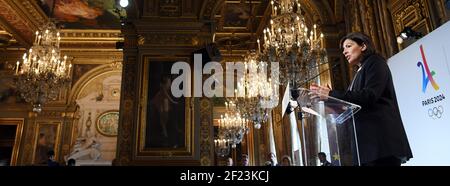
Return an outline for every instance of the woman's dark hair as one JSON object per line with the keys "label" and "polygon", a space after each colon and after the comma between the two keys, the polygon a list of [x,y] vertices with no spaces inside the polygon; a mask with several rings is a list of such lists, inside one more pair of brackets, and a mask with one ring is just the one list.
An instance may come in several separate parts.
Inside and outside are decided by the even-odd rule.
{"label": "woman's dark hair", "polygon": [[359,32],[352,32],[354,33],[350,33],[343,37],[340,41],[340,49],[343,49],[343,45],[344,41],[348,39],[353,41],[357,43],[358,45],[362,46],[365,44],[366,46],[366,50],[362,52],[362,60],[371,55],[376,53],[376,51],[372,41],[370,38],[370,37],[363,33]]}

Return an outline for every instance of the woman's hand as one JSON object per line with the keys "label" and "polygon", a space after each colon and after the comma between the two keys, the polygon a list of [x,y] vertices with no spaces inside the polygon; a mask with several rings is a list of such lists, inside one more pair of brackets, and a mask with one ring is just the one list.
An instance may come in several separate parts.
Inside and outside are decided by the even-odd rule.
{"label": "woman's hand", "polygon": [[331,89],[328,84],[327,87],[318,85],[318,84],[313,83],[310,85],[311,95],[312,97],[310,98],[315,98],[319,97],[322,100],[326,100],[328,96],[330,91],[331,91]]}

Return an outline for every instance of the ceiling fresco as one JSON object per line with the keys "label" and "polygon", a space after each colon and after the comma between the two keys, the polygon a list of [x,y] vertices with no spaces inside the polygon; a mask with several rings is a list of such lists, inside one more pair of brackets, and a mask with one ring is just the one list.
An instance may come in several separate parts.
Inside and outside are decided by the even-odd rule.
{"label": "ceiling fresco", "polygon": [[[47,16],[55,18],[63,28],[70,29],[120,29],[120,24],[119,15],[115,12],[116,8],[116,4],[114,0],[37,0],[39,5],[47,15]],[[53,1],[55,1],[53,15],[52,14]]]}

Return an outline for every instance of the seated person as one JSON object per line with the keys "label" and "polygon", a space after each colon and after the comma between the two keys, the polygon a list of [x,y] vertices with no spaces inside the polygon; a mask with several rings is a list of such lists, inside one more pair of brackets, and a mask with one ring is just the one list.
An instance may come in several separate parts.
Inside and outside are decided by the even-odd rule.
{"label": "seated person", "polygon": [[47,156],[48,156],[47,165],[50,167],[59,166],[59,163],[55,161],[55,152],[53,150],[49,150],[51,151],[48,151]]}
{"label": "seated person", "polygon": [[281,162],[282,160],[281,166],[292,166],[292,162],[291,158],[287,155],[285,155],[283,156]]}
{"label": "seated person", "polygon": [[320,152],[319,154],[318,152],[318,157],[320,161],[322,164],[321,166],[333,166],[326,158],[326,154],[324,152]]}
{"label": "seated person", "polygon": [[249,166],[249,158],[247,154],[243,154],[242,157],[242,166]]}
{"label": "seated person", "polygon": [[277,159],[275,153],[271,152],[268,154],[268,158],[269,160],[267,161],[270,161],[270,166],[277,166]]}
{"label": "seated person", "polygon": [[230,157],[228,157],[226,162],[226,166],[233,166],[233,159]]}
{"label": "seated person", "polygon": [[271,161],[266,161],[264,164],[264,166],[273,166]]}

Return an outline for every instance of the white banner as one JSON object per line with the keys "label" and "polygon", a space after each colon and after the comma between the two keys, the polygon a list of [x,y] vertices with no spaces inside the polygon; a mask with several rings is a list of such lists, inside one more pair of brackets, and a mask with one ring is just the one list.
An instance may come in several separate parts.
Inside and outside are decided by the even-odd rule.
{"label": "white banner", "polygon": [[450,22],[447,23],[413,44],[388,60],[388,63],[392,73],[398,101],[402,118],[412,151],[414,157],[405,165],[450,165],[450,96],[450,67]]}

